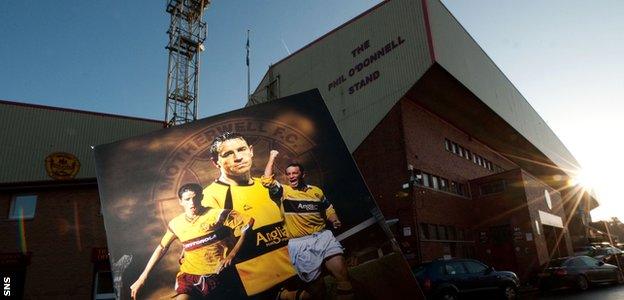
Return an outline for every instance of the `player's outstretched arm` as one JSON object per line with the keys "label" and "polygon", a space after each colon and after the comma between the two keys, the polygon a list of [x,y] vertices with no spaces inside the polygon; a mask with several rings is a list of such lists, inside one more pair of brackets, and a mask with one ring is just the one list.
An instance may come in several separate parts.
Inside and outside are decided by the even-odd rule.
{"label": "player's outstretched arm", "polygon": [[164,247],[159,244],[156,248],[149,260],[144,270],[136,281],[130,287],[131,291],[131,295],[132,299],[136,299],[138,292],[145,282],[150,272],[153,268],[164,255],[167,251],[169,247]]}
{"label": "player's outstretched arm", "polygon": [[236,256],[242,245],[249,229],[253,227],[254,220],[253,218],[249,218],[249,219],[241,228],[241,234],[237,241],[235,245],[230,252],[226,257],[220,264],[218,268],[218,272],[219,272],[230,265],[234,257]]}
{"label": "player's outstretched arm", "polygon": [[341,222],[338,217],[335,213],[331,215],[328,215],[327,219],[332,225],[334,229],[339,229],[341,226],[342,225]]}
{"label": "player's outstretched arm", "polygon": [[324,195],[321,195],[322,199],[322,204],[324,208],[325,206],[325,211],[324,215],[325,215],[327,221],[329,221],[334,229],[338,229],[340,228],[342,224],[338,217],[338,216],[333,206]]}

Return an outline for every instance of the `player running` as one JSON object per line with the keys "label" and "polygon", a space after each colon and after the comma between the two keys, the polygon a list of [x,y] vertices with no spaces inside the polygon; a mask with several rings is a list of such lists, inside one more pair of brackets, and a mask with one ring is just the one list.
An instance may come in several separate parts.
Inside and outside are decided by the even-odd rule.
{"label": "player running", "polygon": [[180,266],[180,270],[176,277],[176,299],[181,299],[222,297],[224,292],[224,280],[218,275],[222,270],[230,265],[240,248],[245,238],[245,233],[254,223],[253,218],[247,217],[233,210],[202,207],[200,204],[203,198],[202,188],[199,184],[184,184],[178,191],[179,203],[184,209],[184,213],[180,214],[169,222],[166,233],[150,258],[144,270],[137,280],[131,286],[131,297],[135,300],[140,289],[144,284],[151,270],[166,253],[170,245],[175,239],[179,239],[183,246],[184,258]]}

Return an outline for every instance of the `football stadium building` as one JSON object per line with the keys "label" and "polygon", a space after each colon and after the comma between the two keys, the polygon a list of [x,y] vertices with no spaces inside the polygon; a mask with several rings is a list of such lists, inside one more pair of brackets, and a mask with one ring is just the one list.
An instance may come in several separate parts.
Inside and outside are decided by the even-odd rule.
{"label": "football stadium building", "polygon": [[163,127],[163,122],[136,118],[10,102],[0,100],[0,124],[3,128],[0,149],[2,164],[0,171],[0,211],[5,213],[0,228],[0,274],[11,278],[9,293],[17,299],[115,299],[108,254],[106,237],[100,205],[92,150],[92,146],[146,133]]}
{"label": "football stadium building", "polygon": [[[571,254],[574,246],[587,244],[591,210],[599,205],[594,197],[568,184],[578,166],[576,160],[521,94],[438,0],[394,0],[383,2],[271,66],[251,97],[248,106],[313,89],[318,89],[405,255],[411,264],[447,257],[471,257],[479,259],[497,268],[515,271],[525,280],[550,258]],[[13,295],[27,299],[60,299],[75,298],[114,299],[112,273],[117,262],[110,263],[91,146],[147,133],[164,127],[160,121],[0,101],[0,122],[2,129],[0,184],[0,210],[6,212],[0,227],[0,275],[7,273],[18,279],[10,284]],[[366,261],[384,254],[378,248],[351,254],[348,259]]]}
{"label": "football stadium building", "polygon": [[248,106],[311,89],[320,91],[358,165],[386,218],[395,221],[394,232],[410,262],[415,263],[446,257],[475,257],[500,269],[516,271],[524,279],[551,258],[569,255],[575,245],[586,244],[590,210],[599,205],[595,198],[569,183],[579,164],[555,134],[508,79],[451,14],[439,0],[392,0],[381,3],[271,66],[252,95]]}

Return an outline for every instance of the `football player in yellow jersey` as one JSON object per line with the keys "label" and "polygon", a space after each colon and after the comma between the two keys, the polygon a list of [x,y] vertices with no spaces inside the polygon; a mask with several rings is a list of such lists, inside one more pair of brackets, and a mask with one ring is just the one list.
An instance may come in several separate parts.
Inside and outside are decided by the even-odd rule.
{"label": "football player in yellow jersey", "polygon": [[354,295],[343,254],[343,249],[330,230],[325,229],[326,220],[330,222],[335,229],[341,228],[341,223],[333,207],[328,201],[320,188],[305,183],[305,172],[302,165],[295,163],[288,165],[285,171],[288,181],[288,185],[282,185],[273,178],[273,166],[279,151],[271,150],[262,180],[264,186],[268,188],[272,197],[278,204],[284,216],[286,231],[289,239],[288,248],[291,260],[297,270],[299,277],[305,282],[309,283],[303,291],[283,291],[279,294],[281,299],[298,299],[323,298],[325,289],[323,281],[320,275],[323,264],[334,277],[337,283],[337,299],[352,299]]}
{"label": "football player in yellow jersey", "polygon": [[[254,220],[233,210],[201,207],[202,189],[200,185],[192,183],[183,185],[178,191],[179,203],[185,211],[170,221],[166,233],[150,258],[144,270],[135,283],[131,284],[131,298],[136,299],[138,292],[143,285],[151,270],[166,253],[171,243],[177,238],[182,243],[184,251],[184,259],[180,266],[180,271],[176,277],[176,299],[207,298],[221,297],[224,292],[224,280],[219,274],[223,269],[229,266],[244,242],[247,230],[253,225]],[[239,240],[235,242],[237,236]]]}
{"label": "football player in yellow jersey", "polygon": [[228,298],[235,298],[252,297],[258,299],[274,299],[280,287],[288,280],[295,277],[296,273],[289,259],[287,245],[287,239],[283,224],[283,219],[278,206],[272,200],[267,189],[262,186],[260,179],[251,177],[250,173],[253,161],[253,146],[249,145],[243,136],[239,134],[226,132],[214,138],[210,150],[211,158],[214,164],[220,171],[220,177],[204,189],[202,206],[233,209],[254,218],[254,224],[248,238],[244,243],[234,262],[238,283],[243,294],[234,295],[230,294]]}

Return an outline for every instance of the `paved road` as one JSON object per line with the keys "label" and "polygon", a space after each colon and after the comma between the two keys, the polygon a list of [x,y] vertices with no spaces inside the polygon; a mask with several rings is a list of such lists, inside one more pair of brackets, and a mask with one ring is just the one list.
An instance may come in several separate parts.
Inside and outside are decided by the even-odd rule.
{"label": "paved road", "polygon": [[610,285],[598,286],[584,292],[580,292],[572,290],[555,291],[541,294],[534,293],[536,294],[523,295],[522,299],[555,299],[578,300],[620,300],[624,299],[624,283],[619,285]]}

